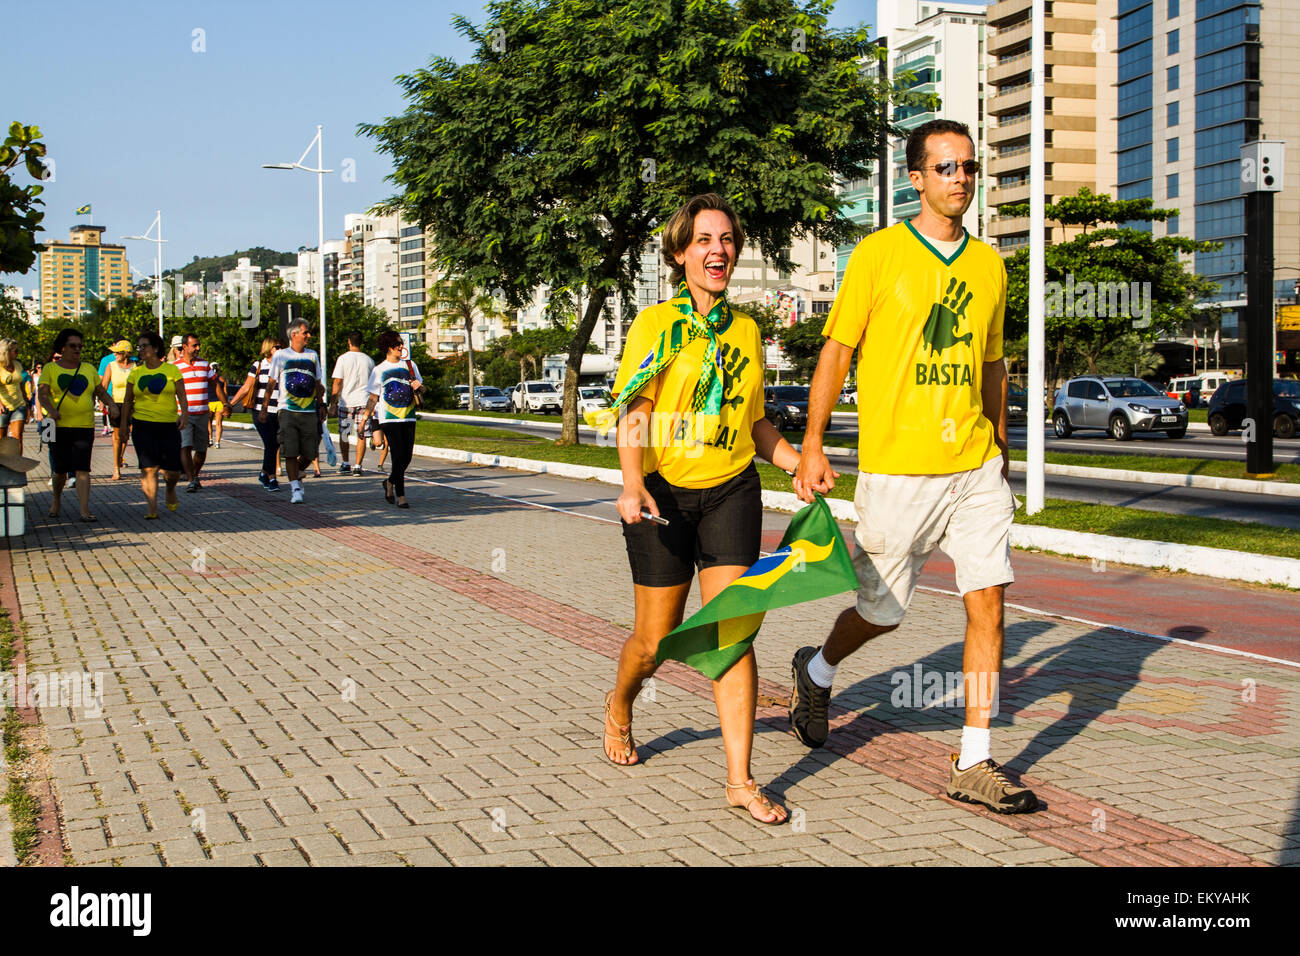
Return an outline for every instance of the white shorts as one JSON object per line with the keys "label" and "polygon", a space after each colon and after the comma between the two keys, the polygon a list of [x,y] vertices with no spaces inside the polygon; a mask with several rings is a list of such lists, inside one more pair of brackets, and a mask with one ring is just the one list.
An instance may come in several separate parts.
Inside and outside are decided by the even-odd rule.
{"label": "white shorts", "polygon": [[859,547],[853,563],[859,580],[857,611],[867,622],[883,626],[901,623],[927,559],[937,546],[954,561],[958,591],[962,594],[1015,581],[1010,562],[1009,534],[1015,509],[1014,495],[1001,473],[1002,459],[1000,455],[977,469],[946,475],[899,475],[859,473],[854,503],[859,521],[855,535]]}

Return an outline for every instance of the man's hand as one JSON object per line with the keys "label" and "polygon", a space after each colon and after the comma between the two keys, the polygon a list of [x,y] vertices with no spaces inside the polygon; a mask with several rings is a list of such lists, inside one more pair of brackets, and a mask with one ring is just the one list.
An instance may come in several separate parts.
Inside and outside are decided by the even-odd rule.
{"label": "man's hand", "polygon": [[258,419],[259,423],[265,424],[268,419],[268,413],[266,407],[260,409],[258,413]]}
{"label": "man's hand", "polygon": [[821,450],[804,447],[793,481],[794,491],[802,501],[809,503],[814,502],[814,493],[827,494],[835,487],[835,480],[841,476],[831,466],[825,454]]}

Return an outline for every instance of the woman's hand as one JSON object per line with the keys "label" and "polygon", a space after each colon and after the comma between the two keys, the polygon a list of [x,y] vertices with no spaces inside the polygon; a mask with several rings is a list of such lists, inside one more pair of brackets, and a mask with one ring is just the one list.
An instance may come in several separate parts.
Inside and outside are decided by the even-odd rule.
{"label": "woman's hand", "polygon": [[635,487],[625,486],[623,492],[616,502],[616,506],[623,521],[629,524],[637,524],[644,520],[641,515],[641,511],[646,511],[655,516],[659,516],[659,511],[653,498],[645,488],[642,483]]}

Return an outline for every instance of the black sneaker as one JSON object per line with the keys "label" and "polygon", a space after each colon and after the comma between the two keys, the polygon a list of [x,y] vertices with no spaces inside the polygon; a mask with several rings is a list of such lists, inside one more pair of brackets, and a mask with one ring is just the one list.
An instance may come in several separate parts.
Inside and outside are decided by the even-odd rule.
{"label": "black sneaker", "polygon": [[808,675],[807,664],[817,653],[819,649],[809,646],[797,650],[792,661],[792,673],[793,685],[789,716],[796,737],[805,745],[811,748],[824,747],[828,734],[828,708],[831,690],[817,686]]}

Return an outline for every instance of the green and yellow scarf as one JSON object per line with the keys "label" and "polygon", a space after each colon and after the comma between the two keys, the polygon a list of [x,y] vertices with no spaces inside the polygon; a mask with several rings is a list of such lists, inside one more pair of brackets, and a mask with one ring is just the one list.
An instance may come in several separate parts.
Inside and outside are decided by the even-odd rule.
{"label": "green and yellow scarf", "polygon": [[724,293],[715,303],[706,317],[695,310],[687,284],[683,279],[669,303],[681,313],[660,335],[654,347],[645,357],[617,397],[611,411],[615,412],[626,405],[688,345],[697,338],[708,338],[699,377],[689,411],[715,417],[720,415],[724,391],[717,335],[729,327],[733,317]]}

